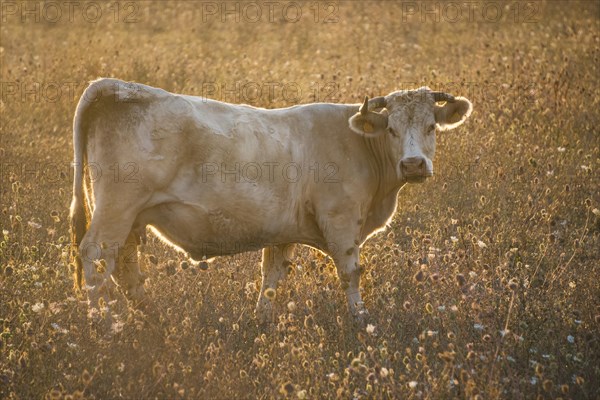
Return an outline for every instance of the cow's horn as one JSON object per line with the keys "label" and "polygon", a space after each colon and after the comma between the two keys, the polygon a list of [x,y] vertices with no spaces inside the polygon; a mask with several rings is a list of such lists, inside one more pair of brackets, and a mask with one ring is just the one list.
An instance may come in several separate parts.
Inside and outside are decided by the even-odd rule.
{"label": "cow's horn", "polygon": [[444,102],[442,101],[449,102],[454,102],[455,100],[454,96],[451,95],[443,92],[432,92],[433,97],[435,102]]}
{"label": "cow's horn", "polygon": [[386,107],[386,101],[385,97],[382,96],[371,99],[369,102],[369,107],[373,109],[382,108]]}
{"label": "cow's horn", "polygon": [[364,102],[359,109],[360,114],[362,115],[366,115],[368,112],[369,104],[369,100],[368,96],[365,96],[365,98]]}

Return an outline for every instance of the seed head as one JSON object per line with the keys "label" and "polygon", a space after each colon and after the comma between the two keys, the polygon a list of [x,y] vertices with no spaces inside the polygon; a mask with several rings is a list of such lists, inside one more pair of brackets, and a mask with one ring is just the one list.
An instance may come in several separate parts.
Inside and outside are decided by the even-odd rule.
{"label": "seed head", "polygon": [[297,308],[296,303],[292,301],[290,301],[287,305],[288,310],[293,313]]}
{"label": "seed head", "polygon": [[283,384],[280,389],[280,393],[283,395],[288,395],[294,392],[294,386],[291,382],[287,382]]}
{"label": "seed head", "polygon": [[536,363],[535,371],[538,376],[541,376],[543,373],[544,369],[543,365],[538,363],[537,365]]}
{"label": "seed head", "polygon": [[423,270],[421,268],[414,276],[415,281],[419,282],[423,282],[425,279],[425,274]]}
{"label": "seed head", "polygon": [[309,329],[313,328],[314,324],[314,320],[312,316],[313,315],[309,315],[305,317],[304,322],[304,327],[308,329]]}
{"label": "seed head", "polygon": [[455,353],[450,351],[444,351],[446,352],[438,353],[438,357],[444,361],[446,363],[451,363],[453,362],[455,357]]}
{"label": "seed head", "polygon": [[92,380],[92,376],[91,375],[87,369],[84,369],[84,370],[81,377],[82,379],[82,381],[86,386],[90,384]]}
{"label": "seed head", "polygon": [[54,222],[56,223],[60,222],[60,217],[58,211],[54,210],[52,211],[51,211],[50,215]]}
{"label": "seed head", "polygon": [[276,292],[273,288],[267,288],[264,292],[265,297],[267,297],[267,299],[272,300],[275,298]]}

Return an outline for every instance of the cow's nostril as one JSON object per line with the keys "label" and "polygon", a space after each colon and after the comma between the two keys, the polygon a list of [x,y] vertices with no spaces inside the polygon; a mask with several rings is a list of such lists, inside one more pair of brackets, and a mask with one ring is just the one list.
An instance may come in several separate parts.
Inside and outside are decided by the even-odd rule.
{"label": "cow's nostril", "polygon": [[401,170],[403,175],[407,178],[423,178],[429,175],[426,171],[426,161],[424,157],[408,157],[401,160],[400,165]]}

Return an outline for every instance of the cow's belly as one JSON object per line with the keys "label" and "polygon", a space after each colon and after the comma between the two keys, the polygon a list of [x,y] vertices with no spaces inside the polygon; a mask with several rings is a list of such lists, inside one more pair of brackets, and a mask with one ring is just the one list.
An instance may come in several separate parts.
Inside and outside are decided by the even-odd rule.
{"label": "cow's belly", "polygon": [[252,215],[235,214],[223,208],[208,210],[202,207],[179,203],[167,203],[158,205],[143,211],[139,214],[135,224],[137,227],[152,226],[168,241],[188,253],[190,257],[197,260],[258,250],[270,245],[289,243],[301,243],[323,249],[324,241],[319,231],[310,224],[304,227],[297,224],[281,225],[277,231],[266,230],[264,222],[254,220]]}

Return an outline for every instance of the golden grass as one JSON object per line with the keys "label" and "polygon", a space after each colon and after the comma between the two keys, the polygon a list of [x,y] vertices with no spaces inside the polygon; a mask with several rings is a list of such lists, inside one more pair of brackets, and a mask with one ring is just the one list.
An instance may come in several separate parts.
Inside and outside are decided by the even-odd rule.
{"label": "golden grass", "polygon": [[[452,24],[442,15],[439,23],[409,15],[399,2],[338,2],[335,23],[322,23],[327,4],[321,3],[317,24],[307,2],[300,22],[288,23],[277,14],[272,22],[202,20],[201,2],[122,2],[117,21],[106,3],[98,23],[89,23],[76,12],[72,20],[19,22],[22,3],[6,2],[18,8],[0,24],[1,99],[0,185],[0,398],[307,398],[597,398],[600,394],[600,211],[599,88],[600,64],[599,7],[597,2],[537,2],[533,13],[524,2],[500,3],[506,13],[499,21],[486,22],[479,11]],[[365,270],[362,282],[374,329],[358,330],[350,321],[331,261],[308,249],[299,251],[291,277],[277,292],[277,325],[264,333],[257,328],[252,312],[259,288],[259,253],[221,258],[206,271],[190,266],[180,269],[181,256],[152,238],[144,250],[148,293],[157,306],[156,316],[149,316],[127,309],[123,298],[114,308],[121,319],[113,342],[103,342],[88,326],[83,298],[74,293],[68,263],[67,220],[71,183],[71,122],[76,103],[87,82],[100,76],[112,76],[200,96],[210,82],[232,88],[252,82],[264,89],[261,96],[248,95],[236,100],[270,108],[311,101],[358,102],[363,98],[424,84],[470,98],[475,113],[463,127],[438,137],[437,177],[423,185],[406,187],[399,196],[400,208],[389,230],[368,242],[361,253]],[[231,92],[215,91],[212,97],[234,102]],[[122,22],[135,9],[135,23]],[[290,87],[300,88],[300,95],[283,92]],[[39,84],[38,95],[24,93]]]}

